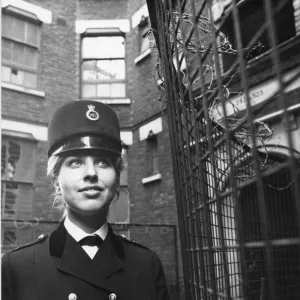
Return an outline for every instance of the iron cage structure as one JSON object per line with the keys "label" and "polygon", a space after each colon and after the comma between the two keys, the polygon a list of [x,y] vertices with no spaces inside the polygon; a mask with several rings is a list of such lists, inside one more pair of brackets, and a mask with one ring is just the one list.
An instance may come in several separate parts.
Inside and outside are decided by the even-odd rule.
{"label": "iron cage structure", "polygon": [[152,30],[159,56],[155,75],[167,105],[181,246],[186,299],[240,299],[251,300],[300,299],[300,131],[299,127],[300,117],[300,0],[147,0]]}

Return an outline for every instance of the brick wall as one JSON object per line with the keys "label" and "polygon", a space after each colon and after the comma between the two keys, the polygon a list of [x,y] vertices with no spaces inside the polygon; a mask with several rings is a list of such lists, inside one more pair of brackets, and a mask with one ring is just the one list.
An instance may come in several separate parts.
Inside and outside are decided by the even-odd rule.
{"label": "brick wall", "polygon": [[127,0],[87,0],[89,1],[83,0],[78,0],[78,15],[77,19],[80,20],[86,20],[84,19],[90,20],[113,19],[127,19]]}
{"label": "brick wall", "polygon": [[[27,123],[43,126],[47,126],[50,114],[62,104],[76,99],[77,84],[74,76],[76,68],[75,24],[76,12],[76,2],[59,0],[53,1],[39,1],[29,0],[28,2],[52,11],[52,24],[43,23],[41,27],[41,42],[39,58],[38,87],[39,91],[45,92],[45,97],[36,96],[31,94],[20,92],[5,88],[2,89],[2,118]],[[51,205],[52,203],[52,189],[49,181],[46,177],[47,151],[47,143],[38,141],[37,146],[36,171],[36,181],[34,185],[35,201],[36,205],[35,210],[35,216],[46,220],[56,218],[52,213]]]}
{"label": "brick wall", "polygon": [[[131,105],[111,105],[118,115],[122,129],[132,130],[134,142],[128,149],[128,159],[129,187],[131,207],[130,212],[131,222],[140,223],[152,223],[177,224],[176,207],[167,119],[164,110],[164,103],[158,101],[160,94],[153,76],[154,66],[157,59],[155,50],[140,63],[135,64],[134,60],[139,54],[138,28],[131,28],[130,32],[126,34],[126,62],[127,96],[132,100]],[[80,36],[75,33],[75,20],[127,19],[131,20],[132,15],[147,1],[137,0],[87,0],[69,1],[57,0],[49,1],[27,0],[27,1],[52,11],[52,24],[42,24],[42,30],[39,69],[39,90],[45,92],[45,97],[36,96],[6,89],[2,89],[2,112],[3,118],[46,126],[51,115],[62,104],[79,98],[79,65],[80,57],[79,46]],[[139,230],[130,228],[130,236],[134,239],[156,251],[162,260],[173,299],[177,299],[177,275],[176,270],[180,264],[180,259],[178,246],[169,231],[171,227],[157,227],[150,229],[148,236]],[[159,162],[162,179],[157,182],[146,185],[141,184],[145,173],[145,141],[139,141],[138,133],[139,127],[157,117],[162,111],[163,125],[163,131],[158,134]],[[35,191],[36,204],[35,209],[35,216],[42,220],[58,220],[60,215],[51,208],[53,190],[49,179],[46,178],[47,153],[47,142],[37,142],[37,157]],[[44,230],[36,228],[29,238],[35,237]],[[42,229],[53,228],[52,224]],[[179,257],[177,266],[175,263],[176,257]]]}

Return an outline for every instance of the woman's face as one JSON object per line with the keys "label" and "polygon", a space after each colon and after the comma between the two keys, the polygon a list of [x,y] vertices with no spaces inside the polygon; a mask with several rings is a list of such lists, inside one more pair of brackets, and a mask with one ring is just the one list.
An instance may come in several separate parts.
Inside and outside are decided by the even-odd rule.
{"label": "woman's face", "polygon": [[62,164],[58,175],[57,182],[61,191],[62,197],[66,204],[67,211],[75,211],[80,214],[85,215],[94,215],[100,212],[107,210],[116,193],[119,181],[119,177],[114,167],[112,158],[106,156],[90,155],[77,155],[75,156],[70,156],[66,157]]}

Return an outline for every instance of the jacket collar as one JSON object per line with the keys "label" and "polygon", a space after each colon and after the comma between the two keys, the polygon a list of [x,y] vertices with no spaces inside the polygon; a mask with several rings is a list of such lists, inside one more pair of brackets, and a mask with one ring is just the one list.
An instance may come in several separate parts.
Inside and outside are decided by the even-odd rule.
{"label": "jacket collar", "polygon": [[[51,257],[52,256],[58,257],[62,257],[64,250],[65,245],[67,236],[67,230],[66,230],[64,225],[64,221],[62,221],[59,225],[57,229],[52,232],[50,236],[49,247]],[[115,251],[121,260],[124,258],[124,249],[121,240],[121,238],[114,233],[110,224],[108,224],[108,233],[106,239],[109,239]]]}

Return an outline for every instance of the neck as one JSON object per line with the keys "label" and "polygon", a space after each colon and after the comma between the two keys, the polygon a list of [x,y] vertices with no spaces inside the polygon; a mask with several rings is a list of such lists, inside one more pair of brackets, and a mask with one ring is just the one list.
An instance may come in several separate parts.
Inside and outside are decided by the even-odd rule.
{"label": "neck", "polygon": [[68,210],[68,211],[67,215],[71,222],[72,222],[77,226],[83,230],[85,232],[90,234],[96,231],[100,228],[106,223],[107,219],[107,211],[103,212],[100,212],[94,215],[83,215],[76,212],[77,211]]}

